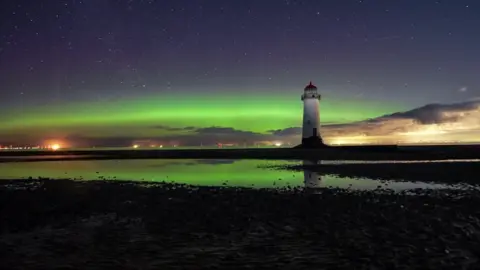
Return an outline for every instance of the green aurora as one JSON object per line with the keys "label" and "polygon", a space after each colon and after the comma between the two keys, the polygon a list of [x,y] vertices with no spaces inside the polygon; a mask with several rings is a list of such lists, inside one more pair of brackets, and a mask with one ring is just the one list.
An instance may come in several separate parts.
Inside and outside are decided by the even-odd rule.
{"label": "green aurora", "polygon": [[[127,136],[141,138],[172,135],[188,133],[188,130],[181,131],[159,129],[158,125],[175,128],[193,127],[197,128],[214,127],[228,127],[238,130],[265,133],[272,130],[301,126],[302,108],[299,91],[291,93],[280,92],[273,95],[263,93],[256,95],[250,93],[233,95],[229,93],[212,93],[200,95],[180,92],[166,96],[153,96],[148,98],[102,102],[72,102],[59,105],[45,105],[13,110],[3,114],[0,130],[0,136],[9,136],[21,134],[33,134],[37,137],[45,137],[66,136],[73,134],[91,137],[106,137]],[[370,101],[363,101],[334,97],[328,97],[321,101],[321,119],[323,123],[347,123],[375,117],[400,110],[406,107],[398,104]]]}

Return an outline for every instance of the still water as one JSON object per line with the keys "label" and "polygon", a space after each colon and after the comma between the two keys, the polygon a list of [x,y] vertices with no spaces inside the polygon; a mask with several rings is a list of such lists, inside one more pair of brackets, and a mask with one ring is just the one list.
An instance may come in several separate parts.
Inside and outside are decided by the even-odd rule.
{"label": "still water", "polygon": [[100,179],[169,182],[207,186],[225,186],[265,188],[300,187],[314,188],[325,187],[360,189],[375,189],[380,187],[401,190],[417,188],[460,188],[460,187],[418,182],[390,182],[368,179],[343,178],[329,175],[322,175],[308,170],[300,171],[293,171],[281,168],[286,165],[303,165],[307,161],[236,160],[161,160],[157,159],[147,160],[142,160],[78,160],[56,161],[22,162],[0,163],[0,179],[23,179],[31,177],[35,178],[39,177],[57,179],[99,180]]}

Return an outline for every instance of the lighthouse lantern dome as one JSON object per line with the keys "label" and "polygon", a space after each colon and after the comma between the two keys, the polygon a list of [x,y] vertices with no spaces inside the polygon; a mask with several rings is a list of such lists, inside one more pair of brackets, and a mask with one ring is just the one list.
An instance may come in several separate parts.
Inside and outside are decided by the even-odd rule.
{"label": "lighthouse lantern dome", "polygon": [[310,83],[306,86],[304,90],[317,90],[317,88],[310,80]]}

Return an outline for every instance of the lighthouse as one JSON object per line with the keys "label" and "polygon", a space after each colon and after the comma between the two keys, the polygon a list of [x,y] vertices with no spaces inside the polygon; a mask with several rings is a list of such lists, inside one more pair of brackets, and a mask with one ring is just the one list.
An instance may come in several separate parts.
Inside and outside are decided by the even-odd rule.
{"label": "lighthouse", "polygon": [[302,140],[301,147],[306,148],[310,148],[325,147],[325,144],[323,142],[320,131],[320,119],[319,102],[322,96],[317,92],[317,87],[310,82],[304,89],[304,93],[302,94],[301,99],[304,105],[303,112]]}

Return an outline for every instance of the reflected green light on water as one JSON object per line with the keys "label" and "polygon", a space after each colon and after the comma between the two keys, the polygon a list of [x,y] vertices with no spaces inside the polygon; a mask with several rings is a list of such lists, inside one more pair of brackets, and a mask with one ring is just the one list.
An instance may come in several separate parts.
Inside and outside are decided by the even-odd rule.
{"label": "reflected green light on water", "polygon": [[144,181],[161,181],[201,185],[217,186],[226,184],[232,186],[246,187],[250,186],[261,187],[285,187],[289,185],[301,185],[303,181],[303,173],[259,168],[258,165],[282,165],[287,162],[263,162],[255,160],[147,160],[90,160],[86,161],[60,161],[48,162],[8,163],[0,164],[0,179],[22,179],[30,177],[43,177],[55,179],[66,179],[64,178],[89,180],[108,179]]}
{"label": "reflected green light on water", "polygon": [[95,180],[107,179],[133,181],[169,182],[205,186],[225,186],[267,188],[300,187],[314,188],[331,187],[361,189],[375,189],[379,187],[386,187],[397,190],[416,188],[437,188],[446,186],[422,183],[402,182],[391,182],[387,184],[381,181],[366,179],[354,179],[331,176],[321,176],[317,173],[309,171],[294,171],[275,169],[269,169],[264,167],[278,167],[286,165],[301,165],[302,161],[227,160],[163,160],[154,159],[150,160],[92,160],[28,162],[0,163],[0,179],[23,179],[31,177],[35,178],[39,177],[55,179],[72,179]]}

